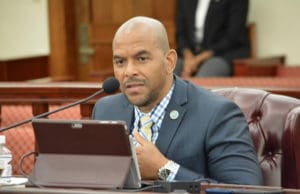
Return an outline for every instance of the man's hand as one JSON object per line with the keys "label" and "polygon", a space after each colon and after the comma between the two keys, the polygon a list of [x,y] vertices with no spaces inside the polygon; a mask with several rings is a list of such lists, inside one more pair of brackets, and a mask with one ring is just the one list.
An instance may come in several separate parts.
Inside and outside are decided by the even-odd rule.
{"label": "man's hand", "polygon": [[209,50],[205,50],[207,51],[203,51],[203,52],[199,54],[195,57],[198,64],[202,63],[206,60],[213,56],[213,52]]}
{"label": "man's hand", "polygon": [[202,63],[206,60],[213,56],[213,52],[209,50],[201,52],[201,53],[195,56],[196,55],[193,55],[191,51],[188,50],[184,52],[183,70],[182,75],[183,78],[188,78],[192,76],[192,74],[196,73],[198,69],[201,64]]}
{"label": "man's hand", "polygon": [[153,180],[158,179],[158,170],[168,162],[168,160],[158,149],[153,143],[146,140],[136,131],[134,131],[133,134],[136,140],[136,141],[141,145],[136,147],[136,152],[139,166],[141,174],[142,179],[145,180]]}
{"label": "man's hand", "polygon": [[195,57],[191,57],[193,58],[184,58],[183,64],[183,68],[182,77],[184,78],[188,78],[192,76],[192,74],[196,72],[198,68],[198,64]]}

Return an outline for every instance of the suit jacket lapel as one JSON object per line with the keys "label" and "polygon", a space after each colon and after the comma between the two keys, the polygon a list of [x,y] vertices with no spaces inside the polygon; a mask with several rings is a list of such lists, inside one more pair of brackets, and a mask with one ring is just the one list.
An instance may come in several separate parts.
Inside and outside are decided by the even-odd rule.
{"label": "suit jacket lapel", "polygon": [[133,122],[133,116],[134,118],[133,109],[134,111],[133,105],[129,103],[125,96],[123,94],[124,107],[123,105],[124,110],[121,112],[123,112],[126,114],[122,115],[122,120],[126,121],[128,129],[131,135],[131,130]]}
{"label": "suit jacket lapel", "polygon": [[[156,145],[164,155],[167,153],[170,145],[178,129],[186,111],[186,109],[183,105],[187,103],[187,84],[179,78],[175,78],[175,89],[169,104],[166,110],[166,113],[163,120],[162,125],[160,129],[158,138],[156,142]],[[178,114],[178,116],[175,115]]]}

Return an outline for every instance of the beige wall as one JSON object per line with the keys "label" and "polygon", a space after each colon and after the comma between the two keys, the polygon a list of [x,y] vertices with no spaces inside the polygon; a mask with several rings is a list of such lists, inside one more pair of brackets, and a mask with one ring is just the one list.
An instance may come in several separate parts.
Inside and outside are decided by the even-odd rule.
{"label": "beige wall", "polygon": [[[47,8],[47,0],[0,0],[0,60],[21,58],[34,56],[49,55],[48,15]],[[300,65],[300,21],[298,21],[300,18],[300,0],[250,0],[249,22],[255,22],[257,25],[257,33],[258,43],[257,54],[262,57],[271,55],[284,54],[287,56],[287,63],[290,65]]]}
{"label": "beige wall", "polygon": [[254,21],[257,25],[257,32],[258,56],[267,56],[279,54],[285,54],[287,57],[287,64],[292,66],[293,65],[300,65],[300,10],[299,12],[300,4],[300,0],[250,0],[249,21]]}
{"label": "beige wall", "polygon": [[48,25],[48,21],[47,0],[0,0],[0,60],[5,60],[22,58],[46,55],[49,55],[49,44]]}

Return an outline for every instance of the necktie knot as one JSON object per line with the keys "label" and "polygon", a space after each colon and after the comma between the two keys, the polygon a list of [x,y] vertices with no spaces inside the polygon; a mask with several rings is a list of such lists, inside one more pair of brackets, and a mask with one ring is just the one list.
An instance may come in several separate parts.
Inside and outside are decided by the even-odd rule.
{"label": "necktie knot", "polygon": [[148,114],[146,114],[140,118],[141,129],[140,127],[140,129],[145,136],[145,138],[149,141],[151,141],[152,136],[152,132],[151,128],[153,124],[153,120],[152,122],[150,115]]}

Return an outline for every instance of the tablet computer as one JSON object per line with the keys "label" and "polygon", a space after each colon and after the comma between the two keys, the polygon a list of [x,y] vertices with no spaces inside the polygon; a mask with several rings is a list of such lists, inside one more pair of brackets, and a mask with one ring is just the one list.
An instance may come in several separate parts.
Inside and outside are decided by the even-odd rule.
{"label": "tablet computer", "polygon": [[141,178],[139,170],[134,147],[126,126],[125,121],[81,120],[40,119],[33,119],[32,123],[36,141],[38,154],[34,168],[29,178],[37,185],[59,187],[101,188],[126,188],[128,189],[141,187]]}

